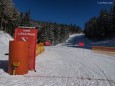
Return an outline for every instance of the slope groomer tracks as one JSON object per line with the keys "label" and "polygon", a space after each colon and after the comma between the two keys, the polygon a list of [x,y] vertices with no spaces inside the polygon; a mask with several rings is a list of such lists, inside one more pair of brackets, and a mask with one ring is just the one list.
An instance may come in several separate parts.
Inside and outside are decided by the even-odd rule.
{"label": "slope groomer tracks", "polygon": [[[86,55],[87,55],[87,52],[82,53],[79,57],[79,54],[73,53],[76,55],[71,55],[73,54],[68,52],[70,52],[68,47],[68,51],[64,51],[65,54],[66,52],[66,56],[62,56],[62,60],[63,59],[68,63],[69,63],[70,68],[74,70],[75,73],[76,72],[77,74],[77,77],[73,77],[74,78],[82,80],[86,79],[89,80],[93,80],[97,82],[97,83],[101,81],[103,81],[107,83],[107,81],[109,81],[108,84],[110,81],[113,82],[115,81],[110,78],[109,79],[107,78],[98,78],[104,75],[103,74],[102,71],[100,71],[97,64],[96,65],[96,61],[94,65],[93,62],[90,62],[96,59],[94,59],[89,62],[85,60],[89,60],[90,58],[89,58],[88,59]],[[77,73],[76,70],[74,67],[74,66],[78,66],[79,64],[81,67],[85,67],[85,70],[81,70],[79,69],[78,68]],[[60,52],[57,53],[61,55],[61,54],[63,50],[63,49],[60,49]],[[99,73],[100,74],[102,75],[98,77],[97,77]],[[71,60],[74,58],[78,58],[75,60]],[[79,75],[82,77],[78,77],[78,73],[79,72]],[[89,57],[91,56],[89,54],[88,58]],[[72,57],[72,56],[76,56],[77,57]],[[72,78],[71,76],[68,77]],[[87,74],[90,73],[89,75]],[[71,48],[70,50],[72,50]],[[92,57],[93,58],[92,56],[91,59]]]}

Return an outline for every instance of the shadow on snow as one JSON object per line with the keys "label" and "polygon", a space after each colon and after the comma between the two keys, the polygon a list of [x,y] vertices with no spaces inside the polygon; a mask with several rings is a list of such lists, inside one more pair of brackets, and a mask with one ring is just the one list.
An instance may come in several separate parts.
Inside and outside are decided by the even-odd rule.
{"label": "shadow on snow", "polygon": [[8,72],[8,60],[0,60],[0,69],[2,69],[6,72]]}

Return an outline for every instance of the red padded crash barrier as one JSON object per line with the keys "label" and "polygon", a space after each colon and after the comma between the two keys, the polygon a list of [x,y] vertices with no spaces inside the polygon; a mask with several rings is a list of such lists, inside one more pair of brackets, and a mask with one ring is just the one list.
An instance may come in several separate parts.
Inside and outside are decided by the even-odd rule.
{"label": "red padded crash barrier", "polygon": [[29,55],[28,46],[28,42],[18,41],[10,41],[9,46],[9,58],[8,73],[11,74],[20,75],[28,73],[28,63],[29,59],[28,61],[29,57],[28,59]]}
{"label": "red padded crash barrier", "polygon": [[36,51],[37,37],[38,30],[35,28],[33,28],[29,27],[31,28],[28,27],[26,28],[16,28],[15,33],[15,40],[18,41],[25,41],[29,42],[29,70],[35,70],[35,63]]}

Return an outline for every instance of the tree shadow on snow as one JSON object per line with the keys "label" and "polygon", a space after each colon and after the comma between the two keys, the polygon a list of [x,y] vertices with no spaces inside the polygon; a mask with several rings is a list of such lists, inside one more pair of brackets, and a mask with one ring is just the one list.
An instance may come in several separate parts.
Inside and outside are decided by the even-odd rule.
{"label": "tree shadow on snow", "polygon": [[2,69],[6,72],[8,73],[8,60],[0,60],[0,69]]}

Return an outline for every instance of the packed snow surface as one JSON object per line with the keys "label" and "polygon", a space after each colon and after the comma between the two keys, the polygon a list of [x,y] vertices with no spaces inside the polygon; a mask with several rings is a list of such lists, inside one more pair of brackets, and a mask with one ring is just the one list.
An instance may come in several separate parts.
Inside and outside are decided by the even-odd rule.
{"label": "packed snow surface", "polygon": [[[115,57],[107,55],[94,53],[90,48],[90,47],[87,48],[87,46],[91,46],[93,45],[93,42],[90,41],[84,38],[84,35],[78,35],[78,34],[70,37],[66,42],[56,46],[50,46],[45,47],[45,51],[41,54],[36,57],[36,72],[32,71],[29,71],[29,73],[24,75],[9,75],[7,72],[8,58],[9,57],[3,54],[8,52],[9,51],[4,49],[8,49],[8,45],[5,39],[6,34],[3,35],[0,39],[0,86],[115,86]],[[74,47],[73,45],[73,41],[74,43],[76,42],[84,41],[87,45],[86,48],[78,48],[76,43]]]}

